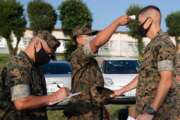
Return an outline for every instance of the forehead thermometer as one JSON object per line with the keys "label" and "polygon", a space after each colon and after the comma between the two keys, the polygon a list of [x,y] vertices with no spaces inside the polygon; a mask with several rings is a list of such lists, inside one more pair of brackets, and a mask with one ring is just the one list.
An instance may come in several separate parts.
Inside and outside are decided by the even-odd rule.
{"label": "forehead thermometer", "polygon": [[136,16],[134,15],[130,15],[132,16],[129,16],[131,20],[135,20],[136,18]]}

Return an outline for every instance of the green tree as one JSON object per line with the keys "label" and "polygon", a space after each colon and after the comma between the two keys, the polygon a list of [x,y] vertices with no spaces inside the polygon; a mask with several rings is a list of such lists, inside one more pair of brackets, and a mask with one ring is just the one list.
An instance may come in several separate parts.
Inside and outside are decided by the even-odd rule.
{"label": "green tree", "polygon": [[[137,19],[135,20],[134,20],[128,24],[129,31],[128,34],[133,37],[137,39],[138,41],[137,40],[138,53],[139,51],[139,56],[142,56],[144,47],[143,40],[141,36],[139,35],[138,30],[138,19]],[[139,12],[142,8],[141,6],[137,5],[132,5],[127,9],[126,14],[129,15],[136,15],[137,16]]]}
{"label": "green tree", "polygon": [[65,35],[70,35],[70,36],[72,40],[67,43],[66,45],[67,51],[66,51],[67,56],[65,57],[70,58],[68,57],[76,48],[76,46],[73,40],[72,35],[72,30],[79,26],[81,27],[82,26],[87,25],[91,27],[92,25],[92,21],[93,21],[91,12],[90,11],[86,5],[86,4],[81,1],[83,0],[64,0],[61,5],[60,5],[58,9],[60,14],[59,19],[61,20],[62,26],[62,30],[64,31]]}
{"label": "green tree", "polygon": [[68,41],[66,41],[65,48],[66,46],[66,51],[65,58],[68,60],[70,60],[71,53],[77,48],[77,46],[75,42],[76,41],[70,40]]}
{"label": "green tree", "polygon": [[[0,36],[4,37],[6,40],[8,48],[10,55],[15,55],[17,53],[18,47],[21,37],[22,37],[26,27],[26,21],[24,16],[23,13],[24,10],[22,5],[18,1],[14,0],[0,0]],[[15,46],[13,46],[13,40],[11,35],[12,35],[13,32],[17,39]]]}
{"label": "green tree", "polygon": [[[65,31],[68,30],[66,31],[72,30],[78,26],[89,25],[91,28],[92,22],[92,16],[90,11],[86,5],[86,4],[81,1],[83,0],[65,0],[59,7],[60,15],[59,17],[61,21],[62,25],[62,29]],[[71,36],[71,33],[70,34]]]}
{"label": "green tree", "polygon": [[168,31],[167,31],[171,36],[175,36],[177,42],[179,35],[180,37],[180,11],[176,11],[178,12],[174,12],[168,15],[165,21],[166,21],[166,26],[168,27]]}
{"label": "green tree", "polygon": [[55,11],[52,6],[48,3],[43,1],[44,0],[34,0],[30,2],[29,2],[27,10],[28,11],[28,15],[30,23],[30,28],[35,32],[33,33],[37,33],[37,32],[42,30],[46,30],[50,32],[53,30],[56,23],[57,17],[57,15]]}

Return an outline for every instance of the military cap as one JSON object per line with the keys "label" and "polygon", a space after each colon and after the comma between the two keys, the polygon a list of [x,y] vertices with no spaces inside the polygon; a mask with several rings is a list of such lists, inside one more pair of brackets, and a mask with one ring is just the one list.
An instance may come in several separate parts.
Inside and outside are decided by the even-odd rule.
{"label": "military cap", "polygon": [[56,51],[57,47],[61,46],[60,45],[60,43],[50,32],[46,31],[40,31],[35,35],[38,37],[43,40],[47,42],[48,46],[54,51]]}
{"label": "military cap", "polygon": [[80,26],[75,27],[72,31],[73,37],[75,37],[79,35],[94,35],[98,33],[98,31],[96,31],[92,30],[90,25],[84,24],[86,25]]}

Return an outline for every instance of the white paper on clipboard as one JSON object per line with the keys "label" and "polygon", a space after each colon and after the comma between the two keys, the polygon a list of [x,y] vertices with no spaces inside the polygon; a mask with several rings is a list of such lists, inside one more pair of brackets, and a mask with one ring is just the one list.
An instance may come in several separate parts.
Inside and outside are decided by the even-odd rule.
{"label": "white paper on clipboard", "polygon": [[77,96],[81,94],[81,92],[75,92],[77,93],[72,93],[68,96],[64,99],[70,99],[72,97]]}
{"label": "white paper on clipboard", "polygon": [[49,105],[53,105],[58,103],[59,104],[64,104],[64,103],[69,101],[72,97],[77,96],[81,94],[81,92],[75,92],[77,93],[72,93],[68,96],[62,101],[61,100],[49,103]]}

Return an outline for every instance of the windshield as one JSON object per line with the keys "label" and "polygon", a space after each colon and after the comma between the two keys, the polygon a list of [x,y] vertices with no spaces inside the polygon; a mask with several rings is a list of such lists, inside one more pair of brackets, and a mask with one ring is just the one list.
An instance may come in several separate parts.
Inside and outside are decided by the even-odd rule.
{"label": "windshield", "polygon": [[106,74],[135,74],[137,73],[139,68],[139,64],[137,60],[106,60],[108,61],[104,61],[103,66],[103,72]]}
{"label": "windshield", "polygon": [[41,68],[44,74],[70,74],[72,72],[71,67],[69,63],[48,63],[50,64],[43,65]]}

